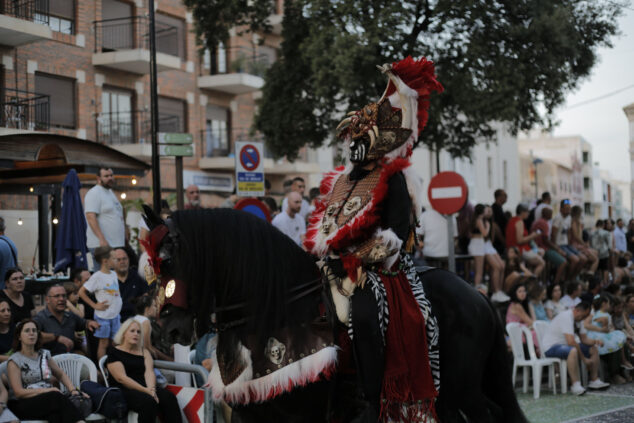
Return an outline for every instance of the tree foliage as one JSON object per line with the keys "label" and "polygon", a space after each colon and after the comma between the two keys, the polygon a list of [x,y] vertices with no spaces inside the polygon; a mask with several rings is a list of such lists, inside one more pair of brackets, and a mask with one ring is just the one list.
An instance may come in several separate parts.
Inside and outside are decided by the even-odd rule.
{"label": "tree foliage", "polygon": [[[492,122],[507,122],[514,133],[538,125],[551,127],[555,108],[563,103],[566,94],[577,87],[597,62],[597,48],[610,45],[610,40],[618,31],[616,23],[623,5],[608,0],[374,0],[287,0],[285,4],[281,56],[268,72],[255,125],[265,136],[268,148],[276,155],[293,158],[303,145],[318,146],[331,135],[336,124],[348,110],[357,109],[381,96],[386,81],[374,65],[396,61],[408,55],[416,57],[424,56],[435,62],[438,78],[445,88],[443,93],[432,97],[429,123],[418,140],[433,149],[443,148],[456,156],[467,156],[475,142],[491,140],[495,134]],[[266,1],[187,0],[200,24],[199,31],[208,42],[234,24],[244,24],[261,30]],[[252,5],[234,19],[212,24],[203,10],[216,10],[216,16],[229,16],[246,3]]]}

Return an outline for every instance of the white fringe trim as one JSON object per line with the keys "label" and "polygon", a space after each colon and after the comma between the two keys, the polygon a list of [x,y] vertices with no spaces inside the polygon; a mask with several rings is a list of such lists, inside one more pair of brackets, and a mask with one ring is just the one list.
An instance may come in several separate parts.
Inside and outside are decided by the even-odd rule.
{"label": "white fringe trim", "polygon": [[416,171],[412,165],[403,169],[403,173],[405,177],[408,190],[411,200],[412,200],[414,209],[417,219],[419,219],[422,212],[423,202],[423,180],[420,176]]}
{"label": "white fringe trim", "polygon": [[398,258],[401,246],[403,241],[390,229],[383,230],[379,228],[375,233],[375,237],[382,239],[388,250],[395,249],[396,251],[394,254],[386,259],[383,264],[384,269],[390,269],[394,264]]}
{"label": "white fringe trim", "polygon": [[303,358],[265,376],[253,379],[253,368],[250,351],[241,345],[241,356],[248,363],[246,368],[231,384],[224,386],[217,362],[217,356],[215,350],[212,356],[213,367],[209,376],[207,385],[211,387],[213,400],[217,402],[223,400],[230,404],[247,404],[255,402],[263,402],[271,399],[298,386],[302,386],[316,381],[320,374],[337,363],[337,346],[326,347],[319,351]]}

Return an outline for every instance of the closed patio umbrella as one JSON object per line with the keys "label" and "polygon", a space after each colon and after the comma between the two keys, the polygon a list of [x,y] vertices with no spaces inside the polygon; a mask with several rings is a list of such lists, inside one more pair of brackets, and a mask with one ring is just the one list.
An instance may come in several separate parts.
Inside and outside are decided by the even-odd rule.
{"label": "closed patio umbrella", "polygon": [[67,269],[68,267],[88,269],[86,257],[87,247],[86,235],[87,225],[80,196],[80,189],[81,185],[77,173],[75,169],[71,169],[66,176],[62,185],[63,189],[62,206],[61,217],[58,226],[55,246],[56,252],[56,259],[54,269],[55,272]]}

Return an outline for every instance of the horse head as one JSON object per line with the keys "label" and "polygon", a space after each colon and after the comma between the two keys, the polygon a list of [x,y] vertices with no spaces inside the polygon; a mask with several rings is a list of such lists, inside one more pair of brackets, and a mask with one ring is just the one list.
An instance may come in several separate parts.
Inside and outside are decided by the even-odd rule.
{"label": "horse head", "polygon": [[148,254],[148,264],[145,270],[146,279],[150,284],[156,281],[158,287],[157,300],[159,307],[159,323],[163,337],[170,343],[177,343],[188,345],[192,344],[194,313],[188,308],[187,289],[187,283],[182,280],[178,266],[175,259],[179,247],[178,232],[170,218],[164,220],[157,216],[150,207],[144,205],[144,219],[150,230],[148,238],[142,242]]}

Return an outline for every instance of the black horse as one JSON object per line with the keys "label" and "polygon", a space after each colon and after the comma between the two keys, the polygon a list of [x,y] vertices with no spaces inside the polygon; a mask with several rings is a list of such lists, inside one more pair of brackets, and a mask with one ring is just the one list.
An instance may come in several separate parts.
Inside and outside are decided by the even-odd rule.
{"label": "black horse", "polygon": [[[164,333],[171,342],[191,343],[194,328],[199,337],[212,328],[210,316],[216,312],[216,325],[219,331],[217,353],[220,365],[231,366],[236,346],[248,339],[283,327],[296,327],[319,318],[323,313],[319,306],[323,303],[322,290],[313,287],[319,284],[320,274],[313,258],[270,224],[247,213],[227,209],[176,211],[166,224],[170,231],[164,236],[153,237],[153,247],[159,254],[161,280],[178,279],[188,293],[180,295],[187,302],[179,307],[168,304],[161,310],[161,320]],[[436,408],[440,422],[526,422],[512,388],[510,364],[500,318],[489,301],[456,275],[442,270],[432,269],[420,274],[427,295],[438,321],[440,336],[440,364],[441,386]],[[280,395],[269,401],[234,406],[233,422],[303,422],[355,421],[353,416],[358,410],[358,403],[345,397],[347,379],[339,373]],[[160,228],[163,222],[146,208],[147,221],[151,229]]]}

